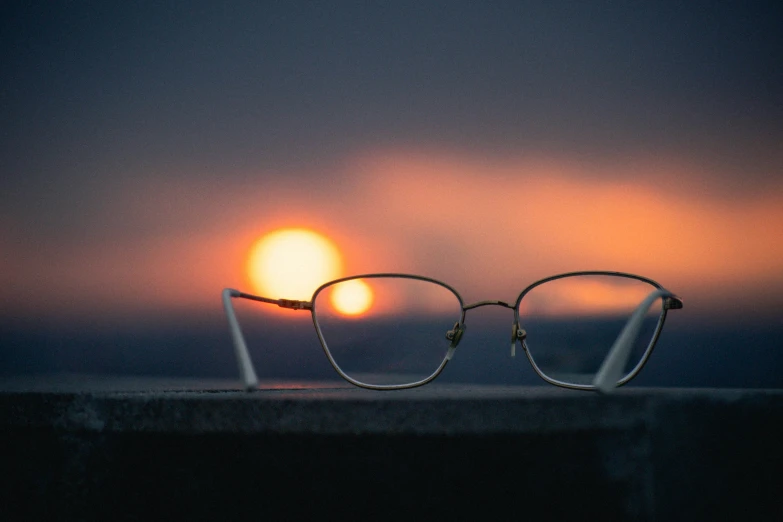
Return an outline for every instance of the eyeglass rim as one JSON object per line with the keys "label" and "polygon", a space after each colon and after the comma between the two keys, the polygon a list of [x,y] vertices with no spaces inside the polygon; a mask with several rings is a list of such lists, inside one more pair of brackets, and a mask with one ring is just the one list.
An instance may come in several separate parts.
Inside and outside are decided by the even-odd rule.
{"label": "eyeglass rim", "polygon": [[[454,294],[458,301],[461,309],[459,323],[464,325],[467,309],[461,294],[452,286],[442,281],[426,276],[404,273],[370,273],[343,277],[322,284],[314,292],[311,298],[311,315],[318,338],[328,360],[340,376],[355,386],[375,390],[397,390],[415,388],[431,382],[440,375],[449,361],[448,356],[444,358],[436,370],[429,376],[419,381],[396,385],[373,385],[356,380],[343,371],[330,352],[317,318],[316,298],[325,289],[342,282],[358,279],[389,278],[410,279],[437,284]],[[637,280],[651,285],[656,289],[663,289],[662,285],[651,279],[640,275],[616,271],[593,271],[568,272],[554,275],[535,281],[522,290],[512,306],[508,303],[496,302],[513,309],[515,325],[520,323],[519,306],[525,296],[533,289],[547,282],[570,277],[583,276],[614,276]],[[641,359],[631,372],[617,382],[617,387],[624,385],[635,377],[647,363],[662,331],[667,313],[667,308],[663,306],[655,331]],[[545,374],[537,365],[523,339],[521,344],[527,358],[537,375],[549,384],[568,389],[591,391],[597,390],[594,385],[584,385],[560,381]]]}
{"label": "eyeglass rim", "polygon": [[[633,279],[649,284],[659,290],[665,288],[652,279],[642,276],[625,272],[611,271],[579,271],[554,275],[537,281],[529,285],[521,292],[516,301],[514,307],[515,321],[519,324],[520,319],[519,312],[522,300],[530,291],[539,286],[548,282],[569,277],[584,276],[615,276]],[[649,359],[656,345],[664,325],[668,309],[662,306],[657,325],[650,341],[637,365],[621,379],[617,382],[616,387],[623,386],[638,375]],[[550,377],[538,366],[523,339],[522,347],[535,372],[545,381],[556,386],[575,390],[594,391],[598,388],[591,384],[579,384],[566,382]]]}
{"label": "eyeglass rim", "polygon": [[388,385],[377,385],[365,383],[354,378],[344,372],[332,355],[317,319],[316,300],[320,293],[331,286],[347,281],[358,279],[390,278],[409,279],[436,284],[451,292],[458,300],[460,308],[459,324],[464,324],[466,312],[464,302],[458,291],[448,284],[430,277],[412,274],[392,273],[376,273],[343,277],[323,284],[316,289],[311,298],[311,315],[316,332],[323,350],[331,365],[340,376],[355,386],[375,390],[398,390],[414,388],[429,383],[439,376],[449,361],[446,355],[433,373],[424,379],[411,383]]}

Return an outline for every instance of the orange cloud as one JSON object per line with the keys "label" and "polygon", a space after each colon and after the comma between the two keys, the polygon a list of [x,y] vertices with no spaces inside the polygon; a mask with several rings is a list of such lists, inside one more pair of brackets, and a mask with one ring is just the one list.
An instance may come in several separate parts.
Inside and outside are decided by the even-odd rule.
{"label": "orange cloud", "polygon": [[441,256],[435,247],[422,256],[426,269],[443,271],[456,278],[463,274],[485,287],[503,289],[513,282],[518,284],[558,272],[589,269],[623,270],[653,277],[674,290],[694,290],[698,303],[714,310],[717,300],[727,300],[727,293],[768,286],[783,291],[783,190],[733,199],[699,189],[698,179],[683,186],[655,181],[673,179],[670,173],[635,166],[639,181],[628,181],[619,173],[606,172],[603,178],[589,175],[571,163],[510,161],[502,164],[478,165],[448,158],[390,157],[365,158],[361,171],[367,198],[383,193],[382,204],[374,209],[378,225],[393,218],[395,240],[407,245],[407,249],[429,249],[417,231],[451,246]]}
{"label": "orange cloud", "polygon": [[650,277],[683,296],[688,311],[757,313],[783,302],[783,189],[731,197],[711,189],[700,175],[690,176],[687,165],[673,164],[583,165],[571,160],[510,158],[492,159],[444,154],[368,153],[345,163],[343,173],[327,175],[317,183],[305,183],[294,177],[258,183],[250,175],[232,183],[231,178],[163,183],[149,181],[122,188],[121,197],[107,204],[107,226],[100,233],[55,240],[7,234],[1,238],[3,247],[0,304],[4,310],[28,314],[94,311],[120,314],[129,309],[144,311],[167,309],[195,310],[219,307],[219,291],[223,286],[248,287],[245,267],[250,247],[259,236],[280,227],[308,227],[332,238],[343,255],[346,275],[382,271],[414,272],[441,279],[459,289],[467,301],[486,299],[513,299],[524,286],[539,278],[566,271],[600,269],[626,271]]}

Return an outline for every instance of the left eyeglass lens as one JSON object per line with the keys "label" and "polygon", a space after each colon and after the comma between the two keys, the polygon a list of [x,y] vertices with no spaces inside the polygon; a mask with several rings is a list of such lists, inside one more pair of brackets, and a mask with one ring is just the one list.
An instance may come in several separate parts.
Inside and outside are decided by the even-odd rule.
{"label": "left eyeglass lens", "polygon": [[361,383],[374,386],[403,385],[419,382],[433,375],[444,361],[449,345],[446,334],[461,317],[462,308],[459,299],[450,289],[434,282],[404,277],[367,277],[352,279],[332,284],[320,290],[313,298],[314,314],[322,342],[335,365],[347,376]]}

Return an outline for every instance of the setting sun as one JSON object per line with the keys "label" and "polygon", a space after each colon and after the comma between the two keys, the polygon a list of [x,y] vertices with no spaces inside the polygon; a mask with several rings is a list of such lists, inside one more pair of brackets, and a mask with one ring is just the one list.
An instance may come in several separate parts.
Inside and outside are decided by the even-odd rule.
{"label": "setting sun", "polygon": [[345,315],[358,315],[367,311],[373,303],[374,298],[372,290],[366,282],[356,279],[344,282],[337,285],[331,296],[332,303],[336,310]]}
{"label": "setting sun", "polygon": [[307,229],[281,229],[268,234],[257,241],[251,249],[248,262],[248,275],[257,292],[266,297],[305,300],[309,300],[318,286],[341,276],[342,267],[341,256],[336,246],[327,238]]}

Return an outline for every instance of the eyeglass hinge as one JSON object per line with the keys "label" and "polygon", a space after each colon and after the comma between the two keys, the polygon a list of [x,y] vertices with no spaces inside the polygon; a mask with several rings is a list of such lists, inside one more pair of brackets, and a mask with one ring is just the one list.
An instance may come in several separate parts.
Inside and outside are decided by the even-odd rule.
{"label": "eyeglass hinge", "polygon": [[664,310],[675,309],[683,309],[683,303],[681,299],[675,296],[665,298],[664,303]]}
{"label": "eyeglass hinge", "polygon": [[312,305],[310,302],[304,301],[284,299],[278,299],[277,303],[279,307],[300,310],[312,310]]}

